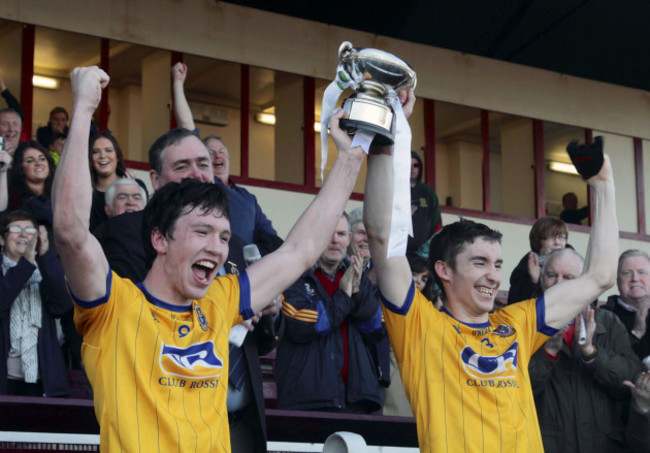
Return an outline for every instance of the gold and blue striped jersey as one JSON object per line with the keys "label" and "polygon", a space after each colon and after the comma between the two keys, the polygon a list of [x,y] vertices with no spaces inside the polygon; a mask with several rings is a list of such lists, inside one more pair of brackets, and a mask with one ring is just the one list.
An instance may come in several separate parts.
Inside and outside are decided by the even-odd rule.
{"label": "gold and blue striped jersey", "polygon": [[247,275],[217,277],[203,299],[193,302],[190,307],[175,306],[156,299],[145,288],[110,272],[107,281],[106,297],[91,302],[75,299],[75,323],[79,332],[83,335],[82,358],[94,392],[95,411],[100,427],[101,451],[118,451],[231,452],[226,404],[229,348],[228,337],[231,327],[250,315],[250,293]]}
{"label": "gold and blue striped jersey", "polygon": [[446,311],[438,311],[412,284],[403,307],[399,308],[384,299],[386,324],[398,363],[405,389],[416,418],[419,445],[422,452],[544,452],[528,371],[529,358],[556,330],[544,324],[544,298],[510,305],[489,315],[489,322],[482,324],[465,324],[456,320]]}

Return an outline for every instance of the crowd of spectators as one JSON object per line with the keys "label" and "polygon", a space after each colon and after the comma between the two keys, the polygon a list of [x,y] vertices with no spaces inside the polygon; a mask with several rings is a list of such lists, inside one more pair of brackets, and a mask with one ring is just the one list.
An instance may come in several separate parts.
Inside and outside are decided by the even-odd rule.
{"label": "crowd of spectators", "polygon": [[[277,408],[284,409],[413,416],[384,323],[381,300],[361,208],[343,214],[328,245],[314,266],[281,295],[267,294],[272,304],[240,327],[248,333],[239,341],[232,338],[229,354],[228,410],[233,451],[266,452],[266,428],[259,356],[276,349]],[[52,181],[69,131],[67,110],[56,106],[50,113],[48,124],[37,131],[37,141],[21,140],[22,110],[0,78],[0,90],[9,107],[0,111],[0,134],[6,141],[0,155],[0,331],[0,393],[36,396],[70,396],[67,370],[81,370],[81,338],[73,327],[72,304],[53,242]],[[611,296],[604,305],[596,302],[547,341],[530,361],[530,375],[545,451],[644,451],[650,449],[650,376],[643,371],[650,365],[650,340],[648,312],[650,305],[650,255],[632,249],[622,254],[618,264],[618,296]],[[238,275],[247,265],[281,246],[282,241],[254,195],[230,178],[230,156],[226,144],[214,134],[201,139],[183,90],[188,68],[180,62],[172,68],[174,111],[179,128],[162,136],[149,149],[150,180],[154,189],[188,178],[222,185],[229,197],[231,235],[228,259],[220,274]],[[103,248],[111,269],[139,284],[151,262],[142,236],[143,212],[149,198],[145,184],[127,170],[118,140],[110,131],[94,132],[87,148],[93,192],[89,226]],[[563,218],[543,217],[530,230],[530,251],[525,254],[510,277],[508,304],[531,300],[562,281],[579,277],[585,260],[568,243],[568,223],[576,223],[577,200],[574,194],[565,194]],[[444,308],[430,258],[429,242],[443,226],[437,194],[422,181],[423,160],[412,152],[411,193],[414,234],[408,241],[408,260],[415,288],[439,310]]]}

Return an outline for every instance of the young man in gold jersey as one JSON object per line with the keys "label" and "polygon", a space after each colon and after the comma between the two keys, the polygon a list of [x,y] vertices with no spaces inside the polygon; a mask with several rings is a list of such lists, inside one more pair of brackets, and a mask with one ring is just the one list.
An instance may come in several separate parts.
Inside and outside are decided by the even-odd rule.
{"label": "young man in gold jersey", "polygon": [[483,225],[468,221],[456,222],[444,227],[432,240],[430,254],[437,282],[444,291],[445,307],[440,312],[415,289],[407,260],[404,256],[387,257],[391,220],[392,185],[393,178],[390,149],[369,157],[364,206],[364,220],[384,305],[384,315],[403,381],[417,422],[419,445],[422,452],[526,451],[540,453],[543,449],[528,373],[530,356],[549,338],[615,282],[618,247],[618,231],[614,200],[614,187],[611,169],[607,156],[599,173],[588,180],[595,196],[595,214],[584,271],[578,278],[554,286],[537,299],[515,304],[491,314],[501,279],[501,234]]}
{"label": "young man in gold jersey", "polygon": [[[227,197],[218,185],[187,180],[161,187],[152,198],[145,213],[146,246],[154,261],[143,282],[136,285],[112,272],[99,244],[88,231],[92,194],[87,154],[89,123],[109,77],[97,67],[75,69],[72,74],[73,112],[68,139],[59,166],[53,192],[55,236],[71,293],[76,302],[75,323],[84,337],[83,358],[95,395],[95,410],[100,426],[101,451],[160,450],[230,452],[226,404],[228,365],[228,333],[233,325],[260,312],[272,297],[287,287],[314,263],[326,245],[350,195],[363,159],[363,153],[337,125],[342,112],[332,116],[331,132],[340,153],[320,192],[293,228],[282,247],[253,264],[238,276],[230,275],[214,279],[227,257],[230,232]],[[167,170],[175,173],[195,164],[189,159]]]}

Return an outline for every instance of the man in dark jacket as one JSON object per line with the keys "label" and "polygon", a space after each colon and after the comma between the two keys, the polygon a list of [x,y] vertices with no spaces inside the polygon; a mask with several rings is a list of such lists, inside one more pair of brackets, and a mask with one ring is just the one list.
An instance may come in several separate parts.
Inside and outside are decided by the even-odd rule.
{"label": "man in dark jacket", "polygon": [[643,360],[650,355],[650,337],[648,325],[650,320],[647,316],[650,303],[650,257],[647,253],[640,250],[626,250],[618,259],[617,283],[620,295],[609,296],[605,308],[614,312],[620,319],[627,329],[632,346],[638,357]]}
{"label": "man in dark jacket", "polygon": [[385,337],[386,333],[376,292],[362,270],[362,259],[360,254],[352,255],[349,262],[344,260],[350,239],[350,230],[346,214],[340,220],[327,248],[321,256],[317,264],[286,291],[283,305],[284,331],[278,347],[276,363],[276,376],[278,392],[278,408],[300,410],[338,410],[361,413],[371,413],[382,409],[383,392],[380,386],[373,345]]}
{"label": "man in dark jacket", "polygon": [[410,181],[411,185],[411,203],[412,213],[413,235],[408,237],[407,252],[423,256],[421,257],[428,258],[429,242],[434,233],[440,230],[442,226],[440,207],[437,195],[434,189],[422,181],[422,171],[423,167],[422,160],[416,151],[412,151],[412,161]]}
{"label": "man in dark jacket", "polygon": [[[577,319],[548,340],[532,357],[529,367],[530,375],[545,452],[603,452],[622,451],[623,416],[627,414],[627,407],[621,403],[630,399],[629,389],[622,384],[624,380],[633,380],[643,367],[632,350],[623,325],[611,312],[587,307]],[[576,278],[581,274],[583,265],[582,257],[573,250],[565,248],[549,254],[542,270],[541,283],[543,292],[564,280]],[[581,326],[584,322],[585,329],[581,334]]]}

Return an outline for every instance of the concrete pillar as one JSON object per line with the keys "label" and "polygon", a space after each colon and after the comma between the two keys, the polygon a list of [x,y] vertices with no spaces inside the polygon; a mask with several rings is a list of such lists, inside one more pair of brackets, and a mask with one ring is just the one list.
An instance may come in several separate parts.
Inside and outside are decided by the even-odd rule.
{"label": "concrete pillar", "polygon": [[[303,96],[303,77],[298,75],[285,73],[276,71],[274,77],[274,103],[276,120],[274,137],[275,163],[275,177],[276,181],[304,184],[304,158],[303,121],[304,117]],[[308,126],[313,129],[313,124]]]}
{"label": "concrete pillar", "polygon": [[502,178],[502,212],[505,214],[535,218],[535,191],[534,170],[533,125],[532,119],[518,118],[511,121],[504,121],[501,126],[501,156]]}
{"label": "concrete pillar", "polygon": [[[470,209],[482,210],[482,149],[480,144],[462,140],[458,140],[449,144],[449,162],[450,176],[449,181],[450,185],[449,189],[453,202],[453,206]],[[440,203],[444,203],[444,198]]]}
{"label": "concrete pillar", "polygon": [[148,162],[148,149],[155,140],[169,130],[171,98],[171,79],[170,75],[171,65],[171,53],[167,51],[157,51],[142,60],[142,146],[138,149],[129,149],[130,159]]}

